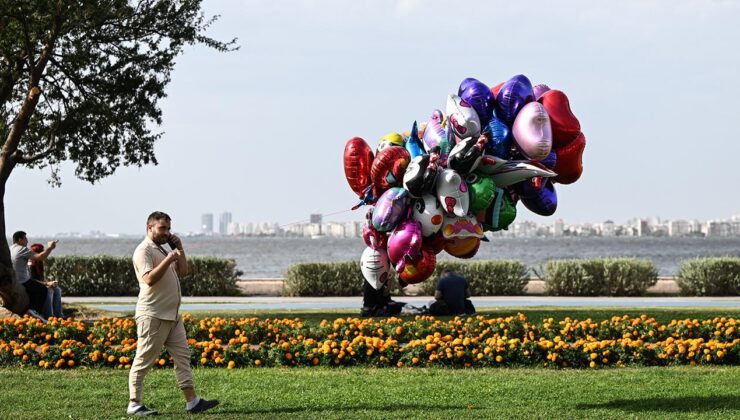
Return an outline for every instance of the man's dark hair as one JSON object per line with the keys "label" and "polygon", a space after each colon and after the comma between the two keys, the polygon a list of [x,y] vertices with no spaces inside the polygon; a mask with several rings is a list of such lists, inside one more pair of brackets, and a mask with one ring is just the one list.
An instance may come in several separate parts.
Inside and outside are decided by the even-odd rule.
{"label": "man's dark hair", "polygon": [[169,215],[163,212],[159,211],[155,211],[149,215],[147,221],[147,225],[154,223],[156,221],[164,220],[167,221],[171,221],[171,219]]}
{"label": "man's dark hair", "polygon": [[22,231],[16,231],[12,236],[13,243],[16,243],[27,236],[26,232]]}
{"label": "man's dark hair", "polygon": [[444,269],[443,269],[441,273],[441,277],[445,277],[449,276],[453,274],[453,271],[450,269],[446,268]]}

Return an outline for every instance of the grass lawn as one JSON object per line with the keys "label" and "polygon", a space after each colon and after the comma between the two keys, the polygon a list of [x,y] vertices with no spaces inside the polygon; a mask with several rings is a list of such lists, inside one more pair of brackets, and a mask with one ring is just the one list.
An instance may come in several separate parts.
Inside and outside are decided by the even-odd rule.
{"label": "grass lawn", "polygon": [[[195,369],[195,379],[198,388],[206,398],[218,398],[223,403],[209,416],[216,418],[469,418],[719,418],[723,419],[740,418],[740,366],[724,367],[678,367],[587,370],[513,369],[449,369],[299,368]],[[127,400],[127,371],[108,369],[53,371],[14,368],[0,370],[0,418],[122,418]],[[184,405],[170,368],[151,371],[145,385],[145,403],[169,417],[184,415]]]}

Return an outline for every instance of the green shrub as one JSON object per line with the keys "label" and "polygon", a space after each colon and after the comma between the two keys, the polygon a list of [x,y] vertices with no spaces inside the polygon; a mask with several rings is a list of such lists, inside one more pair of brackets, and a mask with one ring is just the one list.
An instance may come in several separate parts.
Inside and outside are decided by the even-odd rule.
{"label": "green shrub", "polygon": [[639,296],[644,295],[647,289],[657,283],[657,270],[650,261],[631,258],[598,258],[596,259],[570,260],[557,260],[549,261],[546,266],[545,284],[546,294],[561,296]]}
{"label": "green shrub", "polygon": [[287,269],[283,284],[283,296],[361,296],[364,279],[361,272],[359,260],[350,262],[322,263],[307,263],[295,264]]}
{"label": "green shrub", "polygon": [[[139,288],[131,257],[120,257],[102,255],[86,257],[74,256],[53,257],[48,260],[46,271],[47,278],[57,280],[65,296],[138,296]],[[183,296],[211,296],[238,295],[239,291],[235,283],[242,273],[236,267],[234,260],[205,257],[188,257],[189,275],[181,279],[181,291]]]}
{"label": "green shrub", "polygon": [[703,258],[685,261],[681,266],[676,281],[681,295],[694,296],[736,296],[740,294],[740,258],[726,257],[720,257],[718,258]]}
{"label": "green shrub", "polygon": [[516,295],[523,295],[529,279],[528,270],[521,262],[512,260],[491,260],[487,261],[462,262],[456,261],[439,261],[434,274],[431,278],[420,284],[419,294],[433,296],[436,288],[437,281],[442,270],[449,269],[467,279],[472,295],[477,296]]}

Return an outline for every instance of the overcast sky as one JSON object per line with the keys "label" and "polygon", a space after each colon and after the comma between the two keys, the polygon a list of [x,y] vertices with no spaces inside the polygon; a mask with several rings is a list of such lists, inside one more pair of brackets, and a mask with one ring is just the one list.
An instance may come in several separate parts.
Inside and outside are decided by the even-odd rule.
{"label": "overcast sky", "polygon": [[[94,186],[75,179],[71,165],[62,169],[62,188],[51,188],[46,181],[50,173],[17,168],[10,178],[5,199],[8,233],[22,228],[31,234],[99,230],[108,232],[143,233],[146,216],[155,208],[172,214],[175,231],[198,231],[201,213],[231,211],[235,221],[268,221],[283,224],[306,219],[311,212],[329,213],[349,209],[357,200],[344,179],[342,157],[345,141],[354,136],[364,137],[373,148],[384,133],[408,130],[414,120],[426,121],[434,108],[444,109],[447,94],[456,93],[460,80],[472,76],[492,86],[522,72],[532,80],[566,92],[587,139],[583,176],[576,184],[558,186],[558,212],[550,218],[537,217],[520,205],[518,220],[596,222],[643,217],[718,219],[740,213],[740,178],[737,162],[740,151],[740,55],[738,51],[740,7],[737,1],[688,0],[558,1],[273,1],[204,0],[205,12],[223,15],[208,34],[224,40],[239,37],[240,51],[219,54],[202,46],[190,48],[177,61],[164,109],[163,139],[155,146],[160,165],[141,168],[123,168]],[[327,217],[332,220],[362,219],[362,211]]]}

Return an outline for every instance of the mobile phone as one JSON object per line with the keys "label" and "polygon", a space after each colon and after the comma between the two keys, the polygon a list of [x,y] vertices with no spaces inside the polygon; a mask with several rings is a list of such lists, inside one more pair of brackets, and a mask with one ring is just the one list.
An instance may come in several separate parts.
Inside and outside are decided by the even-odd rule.
{"label": "mobile phone", "polygon": [[177,249],[176,246],[172,240],[172,235],[170,235],[167,240],[167,243],[169,247],[170,247],[172,251],[175,251]]}

